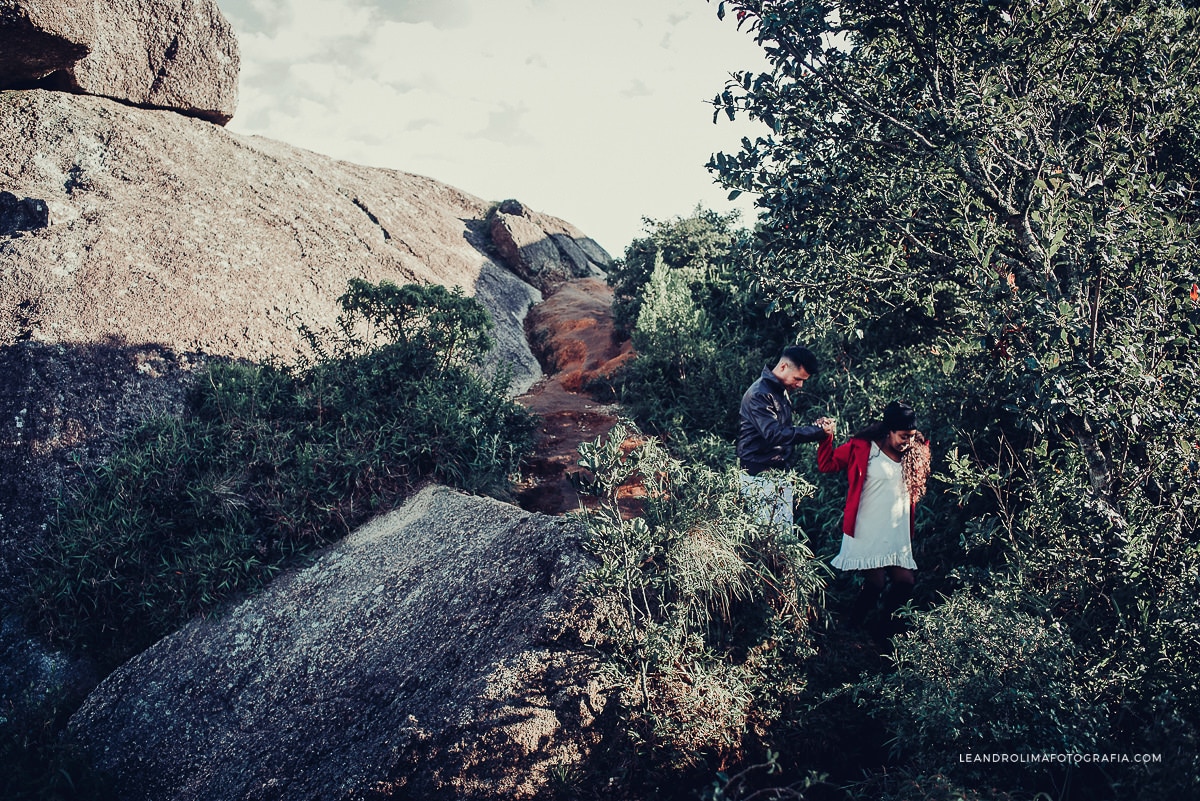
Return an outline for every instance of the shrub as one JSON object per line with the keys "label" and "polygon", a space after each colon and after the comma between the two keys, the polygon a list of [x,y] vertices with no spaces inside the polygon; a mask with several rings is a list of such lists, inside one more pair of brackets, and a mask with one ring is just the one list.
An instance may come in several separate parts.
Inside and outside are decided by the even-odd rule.
{"label": "shrub", "polygon": [[895,701],[888,710],[905,708],[910,714],[889,720],[904,748],[927,754],[952,754],[992,752],[1019,753],[1034,748],[1047,753],[1095,753],[1105,726],[1106,713],[1088,687],[1077,660],[1077,648],[1065,626],[1018,609],[1016,599],[997,594],[980,597],[960,591],[921,619],[912,635],[897,641],[896,672],[880,679],[883,695]]}
{"label": "shrub", "polygon": [[372,515],[401,501],[419,481],[432,478],[471,491],[503,494],[532,440],[532,416],[506,398],[504,376],[485,381],[466,367],[489,345],[487,313],[473,300],[440,287],[373,285],[355,280],[341,300],[343,311],[336,331],[306,332],[315,352],[311,361],[293,366],[214,362],[199,380],[183,418],[151,420],[99,471],[79,494],[63,503],[37,559],[32,599],[37,616],[56,639],[89,651],[110,668],[196,615],[260,586],[293,560],[339,538]]}
{"label": "shrub", "polygon": [[[588,584],[605,616],[602,628],[609,678],[637,736],[678,765],[696,764],[707,756],[740,754],[744,738],[762,735],[784,706],[804,688],[800,664],[813,652],[808,627],[823,586],[823,572],[803,542],[792,534],[758,523],[741,490],[736,472],[685,464],[668,455],[656,439],[643,437],[630,423],[622,422],[605,437],[580,446],[581,464],[587,471],[584,488],[600,500],[596,509],[583,513],[589,532],[588,547],[601,563]],[[641,486],[642,514],[631,517],[617,501],[622,487]]]}
{"label": "shrub", "polygon": [[630,332],[637,356],[618,379],[621,401],[633,418],[649,430],[669,436],[706,432],[730,439],[736,434],[738,404],[744,390],[757,376],[764,362],[790,343],[791,329],[785,320],[767,315],[771,306],[748,278],[749,234],[734,227],[738,216],[698,209],[689,217],[660,222],[646,220],[649,235],[632,243],[610,273],[609,282],[614,288],[614,320]]}

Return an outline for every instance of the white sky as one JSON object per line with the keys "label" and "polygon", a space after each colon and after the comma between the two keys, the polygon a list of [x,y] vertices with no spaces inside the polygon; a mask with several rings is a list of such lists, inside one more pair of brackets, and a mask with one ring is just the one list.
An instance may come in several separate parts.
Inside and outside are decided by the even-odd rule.
{"label": "white sky", "polygon": [[766,69],[760,48],[728,18],[718,22],[715,3],[695,0],[217,0],[238,35],[241,57],[240,103],[229,128],[240,133],[257,134],[354,162],[426,175],[490,201],[514,197],[530,207],[572,222],[617,257],[643,231],[642,216],[663,219],[689,214],[698,203],[722,212],[739,207],[744,224],[752,223],[753,210],[746,195],[731,204],[704,167],[712,152],[736,152],[741,136],[761,133],[743,121],[712,123],[711,98],[722,90],[731,71]]}

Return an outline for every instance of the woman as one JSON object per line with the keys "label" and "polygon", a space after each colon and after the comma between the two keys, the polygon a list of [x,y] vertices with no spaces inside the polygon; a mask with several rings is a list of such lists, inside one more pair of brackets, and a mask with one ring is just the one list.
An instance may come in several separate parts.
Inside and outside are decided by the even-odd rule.
{"label": "woman", "polygon": [[863,572],[863,585],[848,622],[852,628],[863,625],[883,596],[883,615],[879,626],[871,632],[889,635],[898,631],[891,615],[912,597],[916,565],[911,554],[916,502],[923,496],[930,467],[929,443],[917,428],[915,411],[906,403],[895,401],[887,405],[882,419],[852,436],[846,443],[835,449],[831,432],[818,446],[818,467],[821,472],[847,472],[849,486],[843,520],[841,549],[831,564],[841,570]]}

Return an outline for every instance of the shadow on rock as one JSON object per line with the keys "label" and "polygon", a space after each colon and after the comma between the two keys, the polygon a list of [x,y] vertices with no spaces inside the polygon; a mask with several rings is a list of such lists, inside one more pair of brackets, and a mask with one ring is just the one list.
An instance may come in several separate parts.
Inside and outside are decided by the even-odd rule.
{"label": "shadow on rock", "polygon": [[153,343],[132,344],[114,338],[101,343],[49,344],[27,341],[0,348],[0,546],[1,602],[7,605],[19,585],[20,555],[43,531],[59,499],[68,496],[83,481],[88,469],[96,467],[112,453],[120,441],[152,416],[182,413],[190,383],[204,357],[176,353]]}

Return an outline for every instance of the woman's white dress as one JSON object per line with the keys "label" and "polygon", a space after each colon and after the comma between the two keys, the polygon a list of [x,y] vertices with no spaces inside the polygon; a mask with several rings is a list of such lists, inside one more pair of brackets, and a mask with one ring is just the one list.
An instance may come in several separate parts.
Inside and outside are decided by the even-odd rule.
{"label": "woman's white dress", "polygon": [[881,451],[877,444],[872,442],[868,463],[867,474],[856,518],[854,538],[843,534],[841,549],[831,564],[840,570],[863,570],[889,566],[897,566],[913,569],[917,568],[912,555],[910,527],[911,506],[900,463],[894,461]]}

